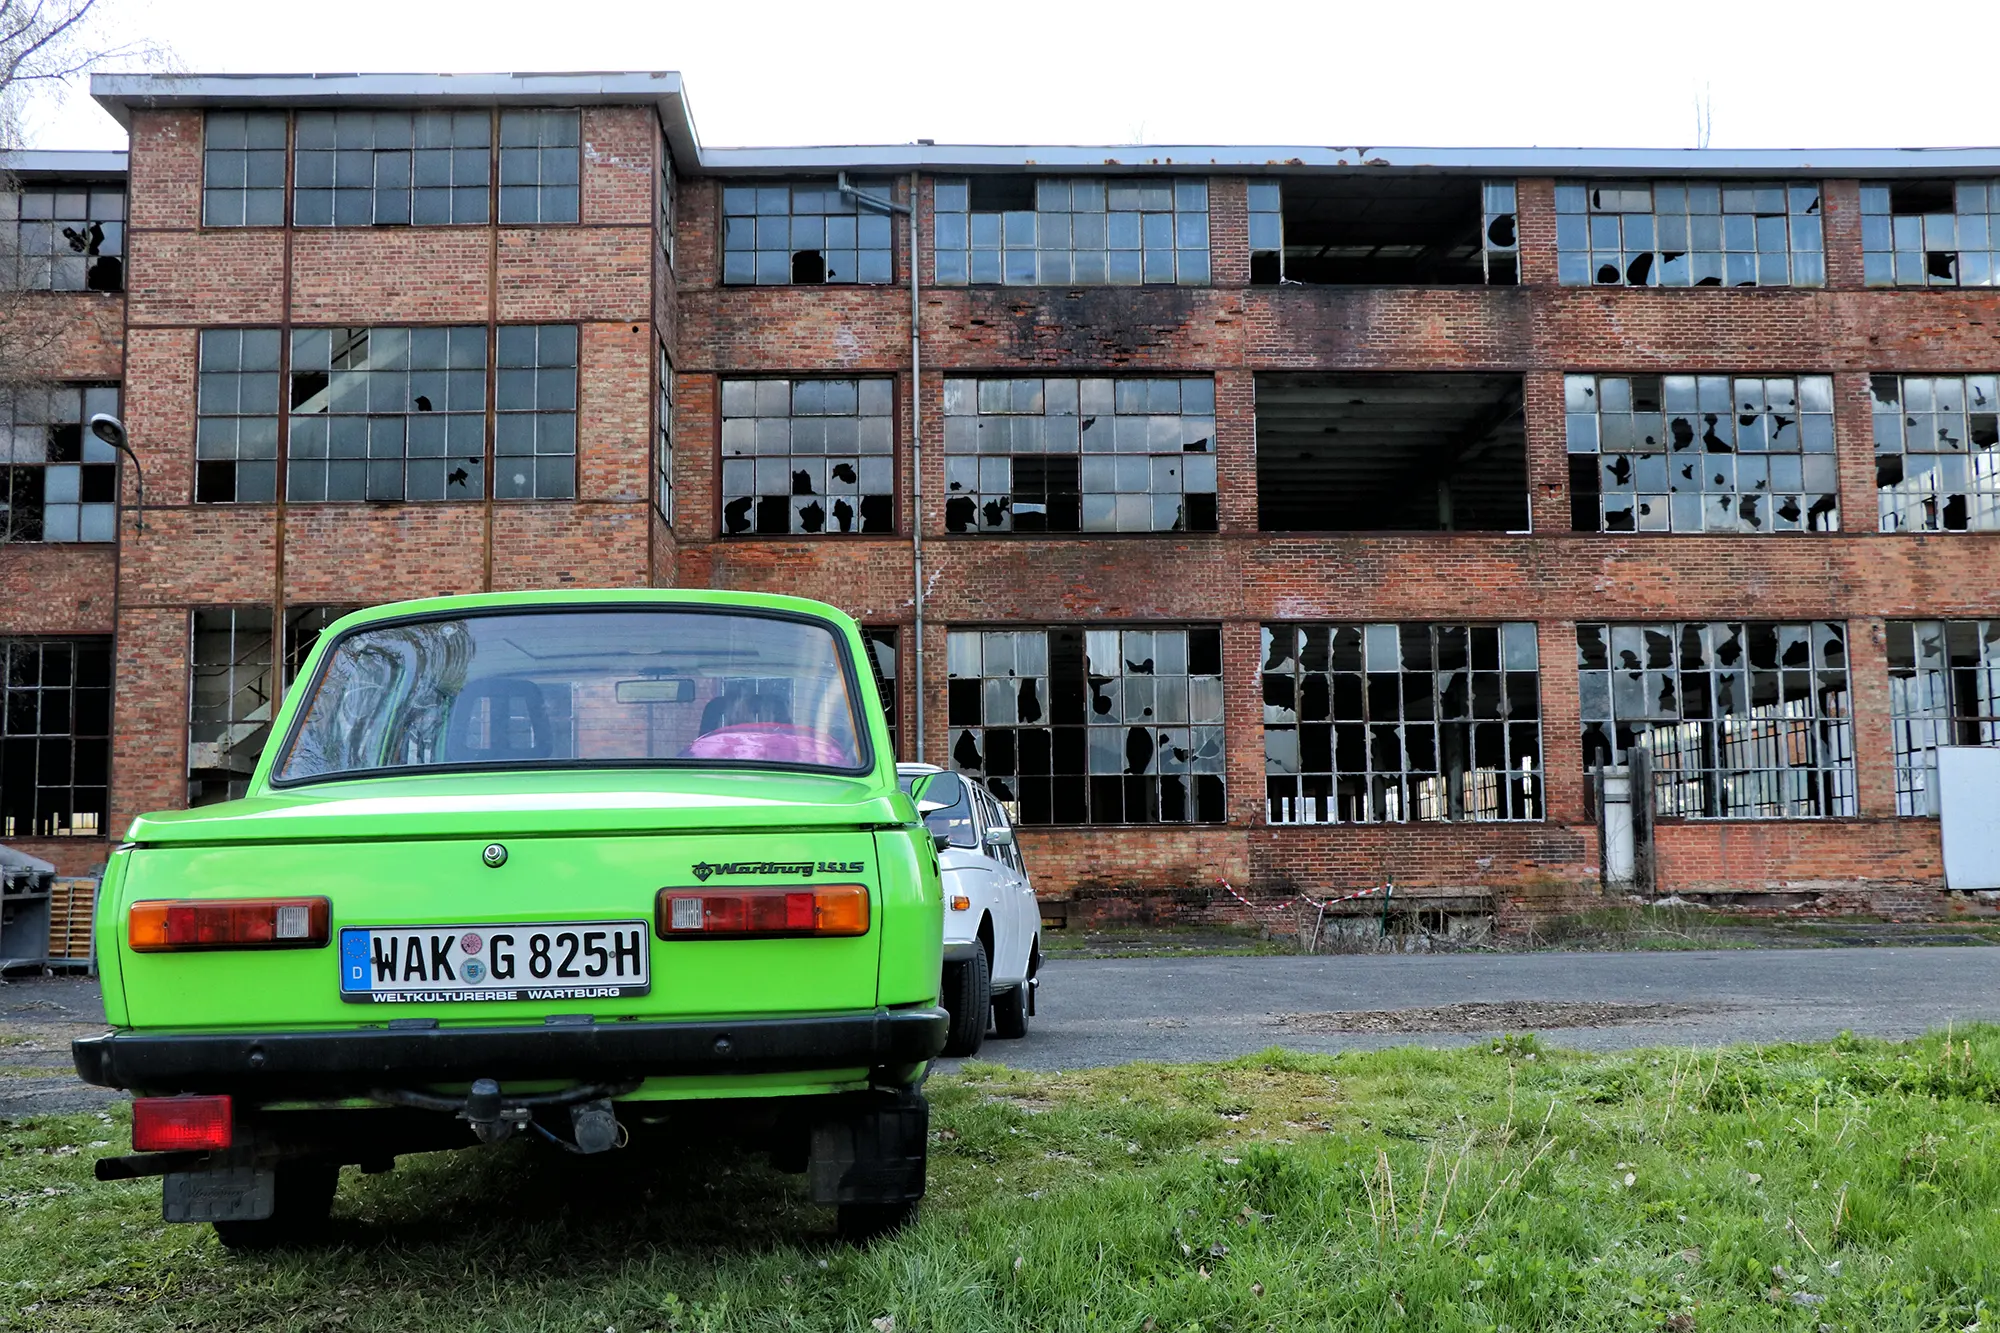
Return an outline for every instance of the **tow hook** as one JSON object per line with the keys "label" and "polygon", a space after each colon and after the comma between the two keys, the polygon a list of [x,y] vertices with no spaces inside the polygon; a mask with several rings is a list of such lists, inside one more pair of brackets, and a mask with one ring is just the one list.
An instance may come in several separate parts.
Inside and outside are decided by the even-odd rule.
{"label": "tow hook", "polygon": [[[557,1092],[506,1096],[495,1079],[475,1079],[464,1098],[400,1089],[376,1089],[370,1096],[385,1103],[451,1114],[465,1121],[482,1144],[496,1145],[531,1127],[568,1151],[591,1155],[621,1146],[625,1137],[611,1100],[639,1087],[639,1081],[584,1085]],[[536,1110],[568,1108],[572,1137],[564,1140],[535,1121]]]}
{"label": "tow hook", "polygon": [[474,1082],[464,1104],[461,1114],[468,1122],[476,1137],[484,1144],[493,1145],[504,1142],[531,1119],[533,1113],[525,1106],[503,1106],[499,1084],[493,1079],[479,1079]]}

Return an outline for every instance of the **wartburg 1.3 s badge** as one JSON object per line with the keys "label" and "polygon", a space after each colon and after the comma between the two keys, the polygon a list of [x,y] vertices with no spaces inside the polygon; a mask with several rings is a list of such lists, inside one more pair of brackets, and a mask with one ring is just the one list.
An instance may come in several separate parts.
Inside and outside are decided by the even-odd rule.
{"label": "wartburg 1.3 s badge", "polygon": [[815,873],[851,875],[864,873],[865,861],[741,862],[715,863],[703,862],[694,863],[690,870],[698,881],[705,882],[712,876],[787,876],[812,877]]}

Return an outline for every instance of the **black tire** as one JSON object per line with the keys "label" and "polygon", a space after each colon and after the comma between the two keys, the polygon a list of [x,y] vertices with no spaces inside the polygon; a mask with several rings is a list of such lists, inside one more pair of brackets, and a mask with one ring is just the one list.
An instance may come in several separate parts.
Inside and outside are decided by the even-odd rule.
{"label": "black tire", "polygon": [[943,1055],[955,1057],[971,1057],[980,1050],[987,1029],[992,1000],[990,989],[990,965],[983,948],[975,948],[971,959],[944,965],[941,1002],[951,1016]]}
{"label": "black tire", "polygon": [[309,1243],[324,1233],[338,1180],[339,1164],[314,1161],[280,1163],[274,1184],[274,1210],[270,1218],[254,1221],[218,1221],[211,1224],[220,1242],[231,1251],[260,1251]]}
{"label": "black tire", "polygon": [[894,1234],[910,1222],[916,1214],[918,1202],[914,1200],[900,1203],[856,1203],[838,1205],[836,1226],[839,1239],[850,1244],[863,1244]]}
{"label": "black tire", "polygon": [[1020,1039],[1027,1035],[1030,1022],[1030,1004],[1031,982],[1037,969],[1037,951],[1031,946],[1028,975],[1018,986],[995,995],[992,1002],[995,1036],[1004,1039]]}

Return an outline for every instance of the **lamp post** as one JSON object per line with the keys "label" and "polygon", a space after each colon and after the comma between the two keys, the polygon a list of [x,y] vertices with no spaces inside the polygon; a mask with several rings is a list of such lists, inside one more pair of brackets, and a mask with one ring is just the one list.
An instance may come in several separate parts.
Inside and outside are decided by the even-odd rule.
{"label": "lamp post", "polygon": [[[125,427],[117,416],[106,413],[97,413],[90,418],[89,427],[95,437],[122,454],[130,461],[134,469],[137,492],[137,503],[135,507],[135,530],[143,532],[144,488],[143,471],[136,455],[129,445]],[[122,486],[119,497],[122,503]]]}

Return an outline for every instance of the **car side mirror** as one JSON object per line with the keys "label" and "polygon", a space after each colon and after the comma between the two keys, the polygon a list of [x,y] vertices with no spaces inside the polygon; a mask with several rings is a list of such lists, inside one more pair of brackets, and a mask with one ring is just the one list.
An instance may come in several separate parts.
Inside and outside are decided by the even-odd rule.
{"label": "car side mirror", "polygon": [[934,832],[932,836],[936,851],[941,855],[952,846],[950,834],[943,832]]}
{"label": "car side mirror", "polygon": [[984,840],[989,847],[1005,847],[1014,845],[1016,838],[1011,828],[995,827],[990,827],[985,831]]}
{"label": "car side mirror", "polygon": [[937,785],[937,780],[948,775],[940,773],[922,775],[912,785],[911,797],[915,804],[920,817],[926,817],[935,811],[948,808],[955,804],[955,800],[938,800],[929,794],[932,788]]}

